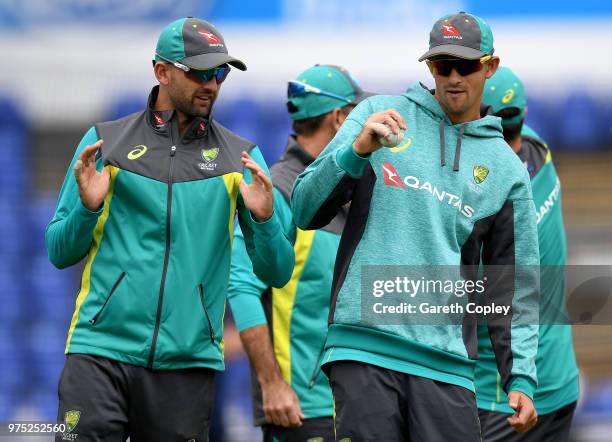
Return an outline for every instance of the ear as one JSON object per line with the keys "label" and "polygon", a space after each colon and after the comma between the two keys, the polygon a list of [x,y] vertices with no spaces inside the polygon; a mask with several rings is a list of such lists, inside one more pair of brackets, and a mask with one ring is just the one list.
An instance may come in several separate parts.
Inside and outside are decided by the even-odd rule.
{"label": "ear", "polygon": [[154,73],[156,78],[161,85],[167,86],[170,82],[170,71],[169,66],[164,63],[159,62],[154,65]]}
{"label": "ear", "polygon": [[346,118],[347,118],[347,114],[340,108],[335,108],[331,113],[331,120],[333,127],[334,131],[338,131],[340,127],[343,123]]}
{"label": "ear", "polygon": [[486,63],[486,73],[485,78],[488,79],[492,77],[494,75],[498,68],[500,63],[500,58],[498,57],[494,57]]}

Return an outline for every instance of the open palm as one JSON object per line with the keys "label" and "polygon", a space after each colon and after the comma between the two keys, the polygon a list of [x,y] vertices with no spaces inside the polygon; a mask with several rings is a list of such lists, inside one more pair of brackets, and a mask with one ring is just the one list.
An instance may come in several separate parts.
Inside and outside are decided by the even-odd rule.
{"label": "open palm", "polygon": [[99,173],[96,169],[95,158],[96,153],[103,144],[103,140],[99,140],[94,144],[86,147],[82,152],[75,164],[73,170],[77,183],[81,200],[84,206],[91,211],[95,211],[99,209],[109,189],[110,177],[108,170],[104,169]]}
{"label": "open palm", "polygon": [[243,179],[240,183],[240,192],[244,200],[246,207],[250,210],[257,220],[267,220],[272,216],[273,210],[273,198],[272,185],[270,180],[261,167],[244,151],[241,159],[246,168],[250,170],[253,179],[249,185]]}

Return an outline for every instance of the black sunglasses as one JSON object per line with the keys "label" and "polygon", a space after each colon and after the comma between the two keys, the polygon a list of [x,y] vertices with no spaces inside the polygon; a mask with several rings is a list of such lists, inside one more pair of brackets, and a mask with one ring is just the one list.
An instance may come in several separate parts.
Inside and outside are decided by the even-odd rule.
{"label": "black sunglasses", "polygon": [[445,77],[449,77],[453,69],[456,70],[459,75],[464,76],[480,71],[486,62],[492,58],[491,54],[478,59],[470,60],[454,58],[450,59],[437,59],[425,60],[428,66],[433,75],[439,75]]}

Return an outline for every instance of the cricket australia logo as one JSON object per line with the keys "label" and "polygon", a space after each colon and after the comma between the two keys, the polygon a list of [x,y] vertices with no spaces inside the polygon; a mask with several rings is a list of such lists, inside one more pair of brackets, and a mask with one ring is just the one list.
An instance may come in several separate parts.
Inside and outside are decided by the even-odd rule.
{"label": "cricket australia logo", "polygon": [[73,432],[77,425],[80,419],[81,412],[77,410],[72,410],[65,412],[64,417],[65,431],[62,435],[62,440],[73,441],[77,440],[78,434],[74,433]]}
{"label": "cricket australia logo", "polygon": [[480,165],[476,165],[473,169],[473,177],[476,184],[480,184],[485,181],[489,173],[489,169],[487,167]]}
{"label": "cricket australia logo", "polygon": [[217,164],[213,162],[218,156],[219,152],[219,148],[211,148],[207,149],[202,149],[201,153],[202,159],[206,162],[197,164],[201,170],[216,170]]}

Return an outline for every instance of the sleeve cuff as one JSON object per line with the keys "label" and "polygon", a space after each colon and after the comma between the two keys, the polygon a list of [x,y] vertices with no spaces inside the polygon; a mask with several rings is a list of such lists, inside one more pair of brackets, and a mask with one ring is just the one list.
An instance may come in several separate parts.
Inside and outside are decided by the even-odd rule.
{"label": "sleeve cuff", "polygon": [[353,149],[351,145],[338,149],[336,156],[336,161],[339,166],[350,175],[355,178],[361,177],[366,166],[369,162],[370,154],[366,157],[359,156]]}
{"label": "sleeve cuff", "polygon": [[252,213],[249,210],[249,215],[252,222],[253,230],[264,234],[271,235],[275,233],[277,229],[280,229],[280,225],[275,211],[274,210],[271,217],[264,221],[258,221],[254,218]]}
{"label": "sleeve cuff", "polygon": [[534,393],[537,387],[536,383],[532,380],[522,376],[516,376],[512,377],[508,385],[507,393],[514,391],[518,391],[523,393],[533,400]]}
{"label": "sleeve cuff", "polygon": [[104,208],[104,204],[103,202],[96,211],[92,211],[85,207],[79,197],[78,203],[75,209],[77,213],[81,218],[92,219],[98,218],[102,213]]}

